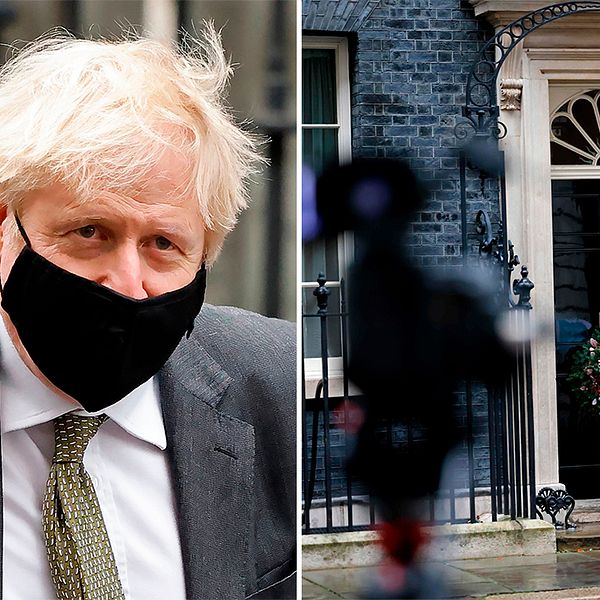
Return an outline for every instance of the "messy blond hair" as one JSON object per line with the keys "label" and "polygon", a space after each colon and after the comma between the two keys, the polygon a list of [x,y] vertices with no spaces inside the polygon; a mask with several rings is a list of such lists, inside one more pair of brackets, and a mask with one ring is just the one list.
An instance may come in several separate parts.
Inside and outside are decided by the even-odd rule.
{"label": "messy blond hair", "polygon": [[92,200],[99,191],[123,192],[150,185],[145,177],[169,148],[180,152],[189,166],[189,184],[175,193],[192,193],[197,198],[206,231],[205,260],[210,265],[219,253],[225,236],[235,225],[238,214],[247,204],[246,182],[260,162],[254,137],[237,125],[224,105],[224,95],[231,72],[219,35],[210,24],[205,24],[202,34],[179,49],[139,36],[118,41],[77,39],[65,33],[47,35],[21,50],[0,69],[0,204],[16,210],[26,192],[57,182],[63,183],[84,201]]}

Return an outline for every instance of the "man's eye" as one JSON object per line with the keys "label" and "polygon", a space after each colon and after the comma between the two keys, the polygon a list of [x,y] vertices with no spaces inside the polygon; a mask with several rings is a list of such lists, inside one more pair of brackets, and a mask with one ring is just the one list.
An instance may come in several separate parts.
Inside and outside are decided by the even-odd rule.
{"label": "man's eye", "polygon": [[92,225],[87,225],[76,230],[79,235],[84,238],[93,238],[96,233],[96,227]]}
{"label": "man's eye", "polygon": [[173,248],[173,244],[166,238],[162,236],[160,236],[155,239],[156,248],[160,250],[169,250]]}

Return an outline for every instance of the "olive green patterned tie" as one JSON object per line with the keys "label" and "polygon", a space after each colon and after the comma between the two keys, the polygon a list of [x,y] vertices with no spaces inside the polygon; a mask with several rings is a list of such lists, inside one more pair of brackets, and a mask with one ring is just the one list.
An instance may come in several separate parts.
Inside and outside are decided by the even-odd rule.
{"label": "olive green patterned tie", "polygon": [[55,438],[55,450],[43,504],[43,527],[51,573],[59,600],[123,600],[124,596],[112,550],[98,501],[92,482],[83,465],[83,458],[86,447],[105,419],[105,415],[98,417],[82,417],[71,414],[66,414],[54,420]]}

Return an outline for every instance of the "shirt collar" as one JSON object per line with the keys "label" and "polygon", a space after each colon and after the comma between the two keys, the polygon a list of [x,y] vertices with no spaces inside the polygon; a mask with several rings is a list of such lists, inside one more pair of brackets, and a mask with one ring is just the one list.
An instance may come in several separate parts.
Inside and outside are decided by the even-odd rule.
{"label": "shirt collar", "polygon": [[156,446],[162,450],[166,448],[166,437],[159,398],[157,377],[152,378],[139,386],[117,403],[99,412],[89,413],[56,393],[39,380],[29,369],[22,360],[12,342],[5,326],[4,319],[0,316],[1,381],[0,394],[0,419],[2,433],[22,429],[50,421],[59,416],[72,411],[84,416],[96,416],[104,413],[131,435]]}

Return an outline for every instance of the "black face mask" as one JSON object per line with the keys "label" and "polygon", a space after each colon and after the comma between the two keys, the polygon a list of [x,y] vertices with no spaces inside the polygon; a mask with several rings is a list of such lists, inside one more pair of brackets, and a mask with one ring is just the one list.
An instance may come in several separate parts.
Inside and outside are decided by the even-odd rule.
{"label": "black face mask", "polygon": [[166,362],[186,332],[190,334],[203,302],[206,282],[206,271],[203,264],[191,283],[184,287],[152,298],[136,300],[60,268],[33,251],[28,238],[17,218],[17,223],[27,245],[17,258],[2,291],[2,308],[8,313],[21,341],[34,363],[50,382],[77,401],[89,412],[99,411],[116,402],[154,375]]}

